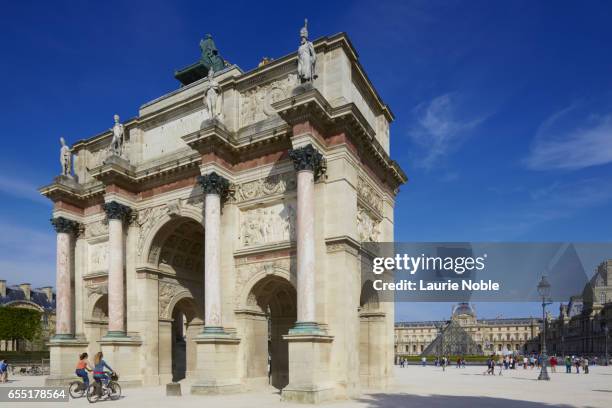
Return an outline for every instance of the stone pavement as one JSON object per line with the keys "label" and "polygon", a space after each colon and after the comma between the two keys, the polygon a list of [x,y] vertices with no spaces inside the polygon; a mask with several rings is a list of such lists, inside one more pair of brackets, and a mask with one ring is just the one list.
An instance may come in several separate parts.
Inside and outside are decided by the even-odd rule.
{"label": "stone pavement", "polygon": [[[612,367],[593,367],[589,375],[579,374],[552,373],[550,382],[537,382],[538,370],[505,370],[502,376],[483,376],[484,367],[479,366],[460,369],[450,366],[444,373],[440,368],[411,366],[404,369],[396,367],[396,385],[387,392],[366,393],[359,399],[322,404],[335,408],[362,407],[374,408],[401,407],[422,408],[450,407],[454,408],[469,407],[523,408],[532,407],[612,407]],[[221,407],[225,408],[278,406],[283,407],[299,405],[280,402],[280,396],[277,390],[269,390],[232,395],[214,396],[190,396],[186,384],[182,391],[187,394],[181,397],[165,397],[165,387],[128,388],[123,390],[123,399],[114,402],[106,401],[99,402],[102,406],[175,407]],[[10,384],[0,384],[5,387],[38,386],[44,384],[44,377],[21,377],[15,376]],[[12,404],[0,403],[0,406],[30,407],[37,406],[45,408],[66,407],[65,403]],[[86,399],[71,400],[70,406],[90,406]]]}

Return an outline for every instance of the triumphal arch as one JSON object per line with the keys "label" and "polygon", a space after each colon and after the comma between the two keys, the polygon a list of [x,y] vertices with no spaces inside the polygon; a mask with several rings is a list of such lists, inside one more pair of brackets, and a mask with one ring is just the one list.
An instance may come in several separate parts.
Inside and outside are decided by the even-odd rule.
{"label": "triumphal arch", "polygon": [[57,333],[51,341],[51,385],[73,379],[76,354],[87,350],[91,356],[100,349],[126,385],[149,385],[183,380],[192,393],[240,392],[270,385],[282,390],[283,399],[310,402],[356,396],[364,388],[386,388],[392,376],[394,315],[392,305],[362,294],[360,272],[363,241],[392,241],[395,194],[407,178],[389,154],[389,125],[394,117],[367,77],[346,34],[340,34],[309,41],[306,26],[301,31],[298,51],[274,60],[266,59],[256,68],[246,72],[224,60],[209,35],[201,41],[202,56],[197,62],[174,73],[182,86],[140,107],[137,117],[122,122],[116,114],[107,131],[69,145],[61,141],[61,175],[40,191],[54,202],[52,223],[57,233]]}

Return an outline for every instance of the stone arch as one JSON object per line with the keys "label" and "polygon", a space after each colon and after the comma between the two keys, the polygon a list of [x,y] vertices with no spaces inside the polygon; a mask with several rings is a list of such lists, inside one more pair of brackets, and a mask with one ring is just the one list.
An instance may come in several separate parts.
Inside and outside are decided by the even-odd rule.
{"label": "stone arch", "polygon": [[[100,320],[96,316],[96,309],[103,311],[106,310],[106,316],[108,316],[108,298],[107,294],[103,293],[94,293],[89,296],[88,303],[89,303],[88,308],[86,315],[86,319],[94,321]],[[106,298],[106,307],[103,306]]]}
{"label": "stone arch", "polygon": [[378,311],[380,305],[378,292],[374,289],[372,280],[367,280],[363,285],[361,289],[360,298],[360,310],[365,312]]}
{"label": "stone arch", "polygon": [[149,257],[151,252],[154,247],[156,238],[159,238],[158,235],[167,225],[176,220],[182,218],[188,219],[196,222],[204,228],[204,218],[202,212],[193,207],[181,207],[180,214],[170,213],[167,206],[160,206],[158,212],[162,214],[152,214],[156,210],[152,210],[151,219],[144,220],[140,228],[147,231],[140,249],[139,261],[141,265],[148,264]]}
{"label": "stone arch", "polygon": [[237,319],[238,327],[243,339],[243,351],[245,358],[245,371],[244,375],[247,383],[251,385],[270,384],[279,389],[284,388],[288,383],[288,344],[283,338],[295,324],[297,317],[297,292],[288,269],[268,267],[253,275],[244,288],[240,304],[242,308],[237,310]]}
{"label": "stone arch", "polygon": [[195,337],[201,332],[203,325],[203,318],[199,308],[193,297],[187,295],[183,293],[177,295],[169,305],[171,325],[170,326],[170,336],[169,340],[170,352],[170,356],[159,356],[170,358],[171,373],[173,382],[179,381],[192,375],[196,367],[195,363],[197,359],[196,352]]}
{"label": "stone arch", "polygon": [[385,321],[386,315],[382,309],[378,292],[374,289],[372,280],[367,280],[361,287],[359,305],[359,372],[361,385],[365,388],[384,388],[384,382],[385,374],[384,369],[386,332],[388,328]]}
{"label": "stone arch", "polygon": [[189,217],[180,216],[169,219],[158,229],[150,244],[146,260],[146,264],[153,266],[161,271],[184,278],[199,281],[203,274],[204,248],[204,230],[202,224]]}
{"label": "stone arch", "polygon": [[296,291],[297,283],[297,278],[294,273],[291,272],[289,259],[285,261],[279,261],[271,263],[261,264],[254,265],[247,269],[249,276],[246,280],[237,279],[238,283],[243,282],[243,284],[237,287],[238,296],[236,304],[238,309],[252,309],[249,304],[249,296],[253,293],[253,289],[264,279],[269,276],[281,278],[287,281]]}

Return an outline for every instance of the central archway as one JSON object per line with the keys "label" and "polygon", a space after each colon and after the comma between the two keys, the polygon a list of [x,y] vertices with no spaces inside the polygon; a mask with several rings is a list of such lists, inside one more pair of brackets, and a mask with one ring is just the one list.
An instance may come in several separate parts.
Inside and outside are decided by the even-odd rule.
{"label": "central archway", "polygon": [[245,318],[245,331],[249,333],[246,355],[247,361],[247,380],[256,380],[265,379],[265,382],[280,390],[289,383],[288,343],[282,339],[295,324],[297,317],[297,294],[293,285],[285,278],[273,275],[269,275],[258,281],[252,288],[247,298],[248,318]]}
{"label": "central archway", "polygon": [[204,230],[200,222],[188,217],[175,216],[169,219],[156,233],[152,241],[147,260],[149,265],[154,265],[160,276],[158,281],[159,323],[158,329],[159,337],[159,374],[161,382],[178,381],[188,378],[195,371],[196,351],[194,339],[202,329],[204,310]]}

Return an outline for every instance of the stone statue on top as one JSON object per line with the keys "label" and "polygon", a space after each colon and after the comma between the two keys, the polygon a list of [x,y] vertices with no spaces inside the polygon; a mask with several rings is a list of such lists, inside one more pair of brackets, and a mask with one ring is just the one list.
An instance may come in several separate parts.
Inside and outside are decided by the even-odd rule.
{"label": "stone statue on top", "polygon": [[315,73],[316,55],[312,42],[308,41],[307,19],[305,19],[305,23],[303,28],[300,31],[301,44],[298,49],[298,75],[301,83],[310,83],[317,77]]}
{"label": "stone statue on top", "polygon": [[110,147],[111,154],[113,154],[121,157],[123,152],[124,138],[124,125],[120,123],[120,117],[115,113],[114,117],[115,125],[110,129],[113,135]]}
{"label": "stone statue on top", "polygon": [[60,137],[60,145],[61,143],[60,153],[61,175],[72,178],[72,151],[69,146],[67,146],[63,137]]}
{"label": "stone statue on top", "polygon": [[204,96],[204,104],[208,113],[210,119],[214,119],[221,120],[221,102],[220,87],[218,82],[214,79],[215,71],[213,67],[210,67],[208,74],[208,82],[205,87]]}

